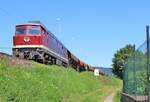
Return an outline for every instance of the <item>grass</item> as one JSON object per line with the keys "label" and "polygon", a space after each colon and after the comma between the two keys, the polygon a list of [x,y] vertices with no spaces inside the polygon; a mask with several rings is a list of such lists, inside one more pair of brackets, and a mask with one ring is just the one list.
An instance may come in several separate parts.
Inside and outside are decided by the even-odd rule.
{"label": "grass", "polygon": [[113,99],[113,102],[121,102],[121,91],[117,91]]}
{"label": "grass", "polygon": [[3,58],[0,63],[0,102],[103,102],[103,101],[110,93],[114,92],[121,86],[122,82],[118,79],[114,77],[109,77],[105,76],[95,77],[92,72],[87,72],[79,73],[74,70],[71,68],[64,68],[60,66],[56,66],[54,65],[50,66],[41,64],[34,62],[31,61],[30,63],[21,64],[11,61],[7,58]]}

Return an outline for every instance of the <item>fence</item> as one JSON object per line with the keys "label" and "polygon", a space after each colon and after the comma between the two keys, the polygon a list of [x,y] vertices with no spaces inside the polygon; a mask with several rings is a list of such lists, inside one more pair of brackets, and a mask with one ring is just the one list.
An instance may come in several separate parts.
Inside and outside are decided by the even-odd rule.
{"label": "fence", "polygon": [[[150,102],[146,100],[148,100],[148,69],[149,66],[148,65],[149,58],[148,55],[150,55],[148,50],[146,49],[149,48],[150,42],[148,39],[147,41],[146,41],[136,50],[131,55],[127,56],[127,57],[124,63],[125,65],[125,67],[123,73],[123,101],[126,102]],[[133,101],[128,101],[131,100]]]}

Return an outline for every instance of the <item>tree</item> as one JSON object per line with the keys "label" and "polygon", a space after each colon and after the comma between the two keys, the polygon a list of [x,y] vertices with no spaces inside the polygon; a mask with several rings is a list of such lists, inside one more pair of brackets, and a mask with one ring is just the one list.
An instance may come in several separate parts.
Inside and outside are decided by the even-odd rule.
{"label": "tree", "polygon": [[113,59],[112,60],[113,64],[112,65],[113,69],[113,73],[122,79],[123,76],[122,73],[124,66],[125,68],[124,64],[127,57],[128,56],[132,55],[135,49],[135,47],[133,45],[129,44],[127,45],[123,48],[119,49],[114,55]]}

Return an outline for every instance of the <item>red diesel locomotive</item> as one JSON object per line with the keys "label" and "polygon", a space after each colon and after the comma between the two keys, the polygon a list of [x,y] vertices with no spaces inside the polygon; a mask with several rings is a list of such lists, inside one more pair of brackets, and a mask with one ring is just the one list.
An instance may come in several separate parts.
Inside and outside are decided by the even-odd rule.
{"label": "red diesel locomotive", "polygon": [[15,34],[13,37],[13,55],[17,57],[28,59],[36,60],[36,61],[48,64],[55,64],[67,66],[69,65],[73,67],[75,69],[79,71],[89,70],[93,71],[95,69],[80,60],[67,49],[52,33],[48,30],[47,29],[42,23],[38,22],[28,22],[30,23],[16,25],[16,29]]}

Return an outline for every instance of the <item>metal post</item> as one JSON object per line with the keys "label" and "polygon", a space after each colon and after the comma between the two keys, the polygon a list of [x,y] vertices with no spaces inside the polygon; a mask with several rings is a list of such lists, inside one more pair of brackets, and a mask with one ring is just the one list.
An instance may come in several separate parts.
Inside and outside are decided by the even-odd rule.
{"label": "metal post", "polygon": [[[123,92],[124,94],[126,90],[125,89],[125,68],[123,68]],[[126,66],[126,62],[125,60],[124,66]]]}
{"label": "metal post", "polygon": [[136,56],[136,52],[135,48],[136,49],[134,44],[133,48],[134,46],[133,59],[133,71],[134,83],[134,94],[136,98],[137,87],[136,84],[137,84],[136,79],[136,66],[135,61],[136,63],[136,58],[135,58]]}
{"label": "metal post", "polygon": [[128,90],[127,92],[128,89],[127,90],[128,79],[128,70],[127,66],[128,62],[128,55],[126,53],[125,58],[125,59],[123,71],[123,93],[128,93]]}
{"label": "metal post", "polygon": [[150,102],[150,61],[149,57],[150,53],[149,48],[149,26],[147,24],[146,28],[146,32],[147,40],[147,82],[148,80],[147,86],[148,84],[147,88],[148,92],[147,90],[148,94],[148,102]]}

